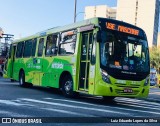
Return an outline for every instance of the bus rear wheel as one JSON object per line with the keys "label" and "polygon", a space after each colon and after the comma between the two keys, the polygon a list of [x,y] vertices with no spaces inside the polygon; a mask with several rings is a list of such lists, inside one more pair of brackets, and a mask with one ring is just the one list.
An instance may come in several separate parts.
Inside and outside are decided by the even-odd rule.
{"label": "bus rear wheel", "polygon": [[76,97],[78,94],[77,93],[73,91],[73,81],[71,77],[72,76],[66,75],[68,76],[65,76],[62,82],[62,91],[64,95],[64,96],[69,97]]}
{"label": "bus rear wheel", "polygon": [[25,75],[23,71],[21,71],[19,75],[19,84],[21,87],[25,87],[26,86],[25,79]]}

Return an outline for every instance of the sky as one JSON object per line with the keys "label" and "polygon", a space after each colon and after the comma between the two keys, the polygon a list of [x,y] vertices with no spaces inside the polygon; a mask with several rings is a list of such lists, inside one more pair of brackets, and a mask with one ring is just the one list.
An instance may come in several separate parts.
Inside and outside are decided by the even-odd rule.
{"label": "sky", "polygon": [[[74,19],[74,1],[76,0],[0,0],[0,26],[6,34],[13,34],[15,39],[28,36],[47,29],[59,26],[61,26],[73,23]],[[111,7],[116,7],[117,5],[117,0],[77,0],[77,21],[83,20],[84,18],[84,12],[85,6],[106,5],[110,6]],[[160,27],[159,30],[160,32]]]}
{"label": "sky", "polygon": [[[15,39],[17,38],[24,37],[31,35],[36,33],[53,27],[66,25],[74,22],[74,1],[76,0],[0,0],[0,26],[6,34],[13,34]],[[84,18],[84,12],[85,6],[106,5],[113,7],[117,6],[117,0],[77,0],[77,21],[83,20]]]}

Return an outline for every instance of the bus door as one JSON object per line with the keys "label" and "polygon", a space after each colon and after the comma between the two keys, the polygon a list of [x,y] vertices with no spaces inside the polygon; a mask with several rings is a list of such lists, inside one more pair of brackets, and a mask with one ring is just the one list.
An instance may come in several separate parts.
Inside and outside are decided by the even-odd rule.
{"label": "bus door", "polygon": [[[11,48],[11,55],[10,53],[11,57],[11,58],[10,65],[11,63],[10,70],[10,78],[13,78],[14,66],[15,59],[16,45],[12,45]],[[9,56],[9,57],[10,57],[10,56]]]}
{"label": "bus door", "polygon": [[37,50],[37,54],[33,59],[33,67],[34,69],[33,72],[34,70],[33,75],[33,82],[31,82],[35,85],[41,85],[42,82],[41,79],[43,75],[43,54],[44,46],[45,38],[43,37],[41,37],[37,39],[38,44],[37,42],[38,47],[37,45],[38,49]]}
{"label": "bus door", "polygon": [[79,77],[79,90],[82,91],[89,92],[89,94],[93,94],[94,86],[94,76],[91,78],[90,79],[91,74],[90,76],[91,71],[92,71],[92,75],[95,71],[92,70],[96,66],[92,66],[90,60],[91,62],[91,56],[93,41],[93,31],[88,31],[86,32],[87,31],[81,33],[82,38],[81,36],[81,55],[80,60]]}
{"label": "bus door", "polygon": [[55,86],[59,81],[57,74],[58,74],[56,69],[55,68],[54,70],[52,65],[54,61],[54,58],[57,54],[57,48],[58,34],[51,34],[47,36],[47,38],[45,46],[45,54],[43,64],[43,72],[44,74],[42,80],[42,85],[44,86],[55,87]]}

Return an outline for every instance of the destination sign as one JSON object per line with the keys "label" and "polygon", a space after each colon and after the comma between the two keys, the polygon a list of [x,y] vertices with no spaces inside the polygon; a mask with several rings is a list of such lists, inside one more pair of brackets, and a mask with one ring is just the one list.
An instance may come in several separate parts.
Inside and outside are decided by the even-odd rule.
{"label": "destination sign", "polygon": [[112,23],[106,22],[106,27],[107,29],[116,30],[117,31],[126,33],[135,35],[139,35],[139,30],[132,28],[121,25],[119,25]]}

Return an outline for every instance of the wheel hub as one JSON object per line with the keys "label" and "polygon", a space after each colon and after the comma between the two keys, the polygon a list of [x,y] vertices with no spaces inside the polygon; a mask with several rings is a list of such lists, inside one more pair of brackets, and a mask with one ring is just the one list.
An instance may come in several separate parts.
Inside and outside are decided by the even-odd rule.
{"label": "wheel hub", "polygon": [[23,80],[21,76],[20,81],[20,85],[22,85],[23,84]]}
{"label": "wheel hub", "polygon": [[68,94],[71,89],[72,85],[72,81],[67,81],[65,84],[65,88],[66,94],[67,92]]}

